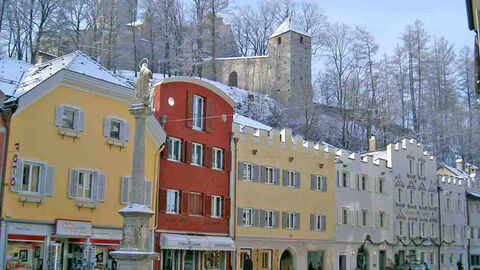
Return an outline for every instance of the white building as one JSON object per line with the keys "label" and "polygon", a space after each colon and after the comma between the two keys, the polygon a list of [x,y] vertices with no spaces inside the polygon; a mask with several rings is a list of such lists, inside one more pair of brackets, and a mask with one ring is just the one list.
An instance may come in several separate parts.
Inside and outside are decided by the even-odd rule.
{"label": "white building", "polygon": [[424,147],[414,139],[409,140],[404,139],[394,144],[389,144],[386,150],[372,151],[363,156],[371,156],[375,159],[387,159],[387,166],[392,168],[393,186],[393,197],[392,202],[393,206],[392,219],[394,231],[394,262],[396,266],[402,266],[407,262],[427,262],[431,264],[433,269],[438,269],[439,258],[438,253],[439,232],[438,221],[438,204],[436,171],[437,167],[436,158],[425,151]]}
{"label": "white building", "polygon": [[392,199],[392,168],[387,165],[387,161],[381,157],[375,159],[371,156],[362,157],[358,154],[348,152],[344,150],[338,150],[336,158],[336,168],[337,180],[336,191],[337,225],[335,231],[335,239],[336,269],[340,270],[363,269],[384,269],[393,262],[393,250],[391,245],[394,241],[393,236],[393,227],[391,215],[393,211]]}

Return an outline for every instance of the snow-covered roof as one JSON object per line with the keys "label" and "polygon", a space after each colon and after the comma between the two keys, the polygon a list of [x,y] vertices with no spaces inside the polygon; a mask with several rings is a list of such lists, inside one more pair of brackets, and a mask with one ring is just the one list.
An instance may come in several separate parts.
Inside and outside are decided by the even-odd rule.
{"label": "snow-covered roof", "polygon": [[273,128],[269,126],[252,119],[239,114],[235,114],[234,117],[233,122],[238,124],[242,127],[241,128],[246,126],[249,127],[256,129],[260,129],[264,130],[269,131]]}
{"label": "snow-covered roof", "polygon": [[461,171],[456,168],[443,164],[442,166],[443,166],[447,169],[449,170],[456,175],[460,177],[467,178],[471,176],[466,172],[462,171]]}
{"label": "snow-covered roof", "polygon": [[115,75],[90,57],[78,50],[68,54],[31,67],[28,71],[27,75],[13,94],[14,98],[18,98],[58,72],[64,69],[88,76],[127,88],[133,88],[131,84],[127,80]]}
{"label": "snow-covered roof", "polygon": [[18,86],[23,79],[26,75],[28,70],[32,65],[32,64],[14,59],[10,58],[0,58],[0,91],[2,92],[7,96],[12,96]]}
{"label": "snow-covered roof", "polygon": [[307,36],[309,36],[307,33],[301,30],[302,28],[301,26],[296,24],[291,17],[288,17],[274,32],[269,38],[273,38],[286,32],[291,31]]}
{"label": "snow-covered roof", "polygon": [[377,151],[374,151],[368,152],[362,155],[362,157],[365,156],[371,156],[375,159],[380,159],[387,160],[387,151],[385,150],[381,150]]}
{"label": "snow-covered roof", "polygon": [[131,26],[136,27],[140,26],[144,24],[144,20],[143,19],[139,19],[135,21],[130,23],[126,24],[126,26]]}

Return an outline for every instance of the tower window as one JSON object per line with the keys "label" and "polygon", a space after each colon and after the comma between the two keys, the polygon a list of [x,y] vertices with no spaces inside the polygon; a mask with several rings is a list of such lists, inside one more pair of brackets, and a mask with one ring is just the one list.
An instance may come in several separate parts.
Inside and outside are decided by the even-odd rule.
{"label": "tower window", "polygon": [[277,44],[281,44],[281,37],[278,37],[277,40]]}
{"label": "tower window", "polygon": [[300,43],[303,44],[304,42],[304,41],[303,37],[300,37]]}

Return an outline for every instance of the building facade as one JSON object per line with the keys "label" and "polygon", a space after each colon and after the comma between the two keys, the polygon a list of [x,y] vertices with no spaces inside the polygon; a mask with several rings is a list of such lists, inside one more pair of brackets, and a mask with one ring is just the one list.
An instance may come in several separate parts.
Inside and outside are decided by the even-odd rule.
{"label": "building facade", "polygon": [[[272,35],[268,38],[268,46],[269,54],[265,56],[222,58],[216,58],[214,61],[205,59],[197,70],[198,76],[203,77],[232,86],[237,86],[241,88],[266,94],[284,103],[291,102],[303,102],[298,98],[305,98],[312,99],[311,67],[311,37],[302,31],[295,25],[291,18],[287,18]],[[215,72],[212,66],[215,65]]]}
{"label": "building facade", "polygon": [[358,154],[349,152],[345,150],[338,150],[336,157],[336,194],[337,224],[335,228],[335,253],[336,269],[342,270],[353,269],[385,269],[393,263],[394,256],[392,245],[394,241],[394,226],[392,222],[393,204],[393,193],[392,168],[388,166],[386,159],[378,158],[374,160],[372,156],[366,156],[362,157]]}
{"label": "building facade", "polygon": [[168,145],[160,161],[160,170],[158,218],[155,230],[155,250],[161,254],[161,258],[155,269],[226,269],[230,267],[231,251],[234,251],[234,244],[229,235],[229,224],[231,215],[230,182],[231,154],[231,133],[234,102],[220,89],[202,80],[185,77],[177,77],[164,80],[157,84],[155,90],[155,111],[157,119],[163,123],[168,136]]}
{"label": "building facade", "polygon": [[333,259],[333,243],[335,228],[335,186],[334,152],[332,148],[326,148],[322,145],[304,141],[301,136],[292,136],[291,130],[286,129],[279,131],[274,129],[267,131],[233,123],[235,169],[235,194],[233,208],[235,209],[234,234],[236,248],[235,269],[243,269],[247,254],[251,259],[254,269],[332,269],[334,264]]}
{"label": "building facade", "polygon": [[[117,248],[122,238],[122,218],[117,212],[128,203],[129,193],[128,181],[132,166],[133,148],[131,141],[134,131],[134,119],[128,112],[129,104],[134,98],[133,88],[103,68],[86,55],[78,51],[30,68],[28,75],[12,97],[3,104],[2,113],[6,121],[6,132],[4,168],[4,187],[2,191],[2,217],[0,241],[0,260],[2,269],[83,269],[96,265],[106,269],[115,269],[115,261],[110,258],[109,251]],[[155,185],[158,171],[157,158],[165,139],[165,133],[153,116],[147,120],[146,153],[146,203],[155,209]]]}

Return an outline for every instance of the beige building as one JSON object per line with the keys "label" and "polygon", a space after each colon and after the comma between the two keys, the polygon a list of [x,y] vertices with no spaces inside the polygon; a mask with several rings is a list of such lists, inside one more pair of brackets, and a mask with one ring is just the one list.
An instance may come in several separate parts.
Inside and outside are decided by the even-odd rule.
{"label": "beige building", "polygon": [[214,60],[215,66],[215,72],[213,68],[212,60],[206,60],[201,64],[201,68],[197,69],[198,76],[202,76],[231,86],[237,86],[243,89],[255,91],[270,95],[272,97],[283,102],[302,102],[298,99],[312,99],[311,68],[311,37],[302,31],[292,22],[291,18],[287,18],[269,38],[268,43],[269,54],[265,56],[222,58],[217,58]]}
{"label": "beige building", "polygon": [[291,130],[285,129],[281,131],[257,129],[233,123],[234,144],[235,176],[233,183],[234,196],[232,208],[235,209],[236,214],[232,223],[236,248],[235,269],[243,269],[246,253],[251,257],[254,270],[265,269],[334,269],[333,250],[335,226],[335,170],[334,166],[335,154],[332,148],[326,148],[322,145],[304,141],[301,136],[292,136]]}

